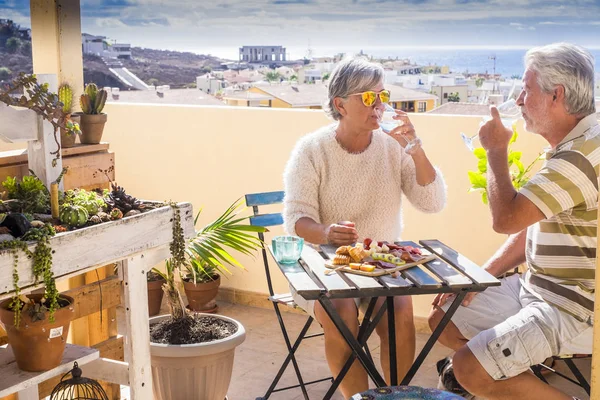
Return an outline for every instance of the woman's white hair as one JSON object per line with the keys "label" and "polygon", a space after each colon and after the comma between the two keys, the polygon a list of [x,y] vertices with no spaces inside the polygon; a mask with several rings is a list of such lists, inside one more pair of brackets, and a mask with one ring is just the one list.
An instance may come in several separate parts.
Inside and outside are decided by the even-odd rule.
{"label": "woman's white hair", "polygon": [[537,81],[542,90],[547,93],[551,93],[557,86],[562,85],[565,90],[565,108],[569,114],[586,116],[596,112],[594,94],[594,58],[588,51],[579,46],[567,43],[558,43],[545,46],[533,48],[525,54],[525,67],[537,73]]}
{"label": "woman's white hair", "polygon": [[324,109],[328,116],[336,120],[341,119],[341,115],[333,103],[336,97],[346,98],[350,95],[366,91],[371,90],[378,84],[383,81],[384,75],[384,70],[382,66],[368,61],[362,57],[355,57],[341,61],[336,67],[330,76],[328,90],[328,99],[324,105]]}

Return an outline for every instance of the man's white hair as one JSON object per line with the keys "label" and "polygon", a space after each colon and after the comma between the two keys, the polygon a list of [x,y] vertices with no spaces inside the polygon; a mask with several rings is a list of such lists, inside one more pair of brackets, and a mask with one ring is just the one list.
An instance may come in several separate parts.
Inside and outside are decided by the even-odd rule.
{"label": "man's white hair", "polygon": [[569,114],[574,115],[586,116],[596,112],[594,94],[594,58],[588,51],[577,45],[566,43],[556,43],[545,46],[533,48],[525,54],[525,67],[537,73],[537,81],[543,91],[550,94],[558,86],[563,86],[565,90],[565,108]]}

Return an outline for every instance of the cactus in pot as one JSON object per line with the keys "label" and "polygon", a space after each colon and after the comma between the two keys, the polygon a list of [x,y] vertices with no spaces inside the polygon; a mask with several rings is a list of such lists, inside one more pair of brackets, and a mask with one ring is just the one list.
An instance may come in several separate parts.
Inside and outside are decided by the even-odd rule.
{"label": "cactus in pot", "polygon": [[64,119],[65,125],[67,129],[61,127],[60,130],[62,147],[66,148],[75,146],[76,134],[80,134],[79,121],[79,115],[72,115],[73,97],[73,91],[70,85],[64,82],[59,88],[58,93],[58,99],[63,104],[62,109],[65,114]]}
{"label": "cactus in pot", "polygon": [[85,86],[84,92],[80,97],[80,105],[82,110],[81,119],[81,129],[82,133],[81,142],[87,144],[95,144],[100,143],[103,131],[107,118],[106,114],[102,113],[108,94],[106,90],[102,89],[98,89],[97,84],[90,83]]}

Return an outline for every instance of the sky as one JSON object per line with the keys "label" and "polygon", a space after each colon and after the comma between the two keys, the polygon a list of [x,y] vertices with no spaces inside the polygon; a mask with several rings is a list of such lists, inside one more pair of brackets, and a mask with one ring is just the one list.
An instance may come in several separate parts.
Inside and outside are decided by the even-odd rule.
{"label": "sky", "polygon": [[[82,32],[106,36],[119,42],[148,48],[189,51],[237,60],[239,47],[246,45],[281,45],[287,48],[288,58],[303,58],[310,47],[313,57],[363,49],[392,48],[422,49],[427,48],[466,48],[481,49],[524,48],[559,41],[573,42],[592,49],[600,49],[600,0],[81,0]],[[29,0],[0,0],[0,18],[9,18],[24,26],[29,26]]]}

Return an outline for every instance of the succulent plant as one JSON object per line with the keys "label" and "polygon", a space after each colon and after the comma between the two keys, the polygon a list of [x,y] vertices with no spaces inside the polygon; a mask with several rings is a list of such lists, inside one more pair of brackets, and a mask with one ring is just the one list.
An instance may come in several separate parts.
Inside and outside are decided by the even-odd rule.
{"label": "succulent plant", "polygon": [[107,99],[107,94],[106,90],[102,89],[98,89],[97,85],[93,83],[87,84],[83,93],[80,98],[80,102],[81,108],[84,114],[101,114],[104,106]]}
{"label": "succulent plant", "polygon": [[93,215],[89,220],[90,223],[95,225],[98,224],[102,223],[102,219],[97,215]]}
{"label": "succulent plant", "polygon": [[71,227],[80,227],[86,224],[88,220],[89,215],[87,211],[84,207],[76,205],[62,205],[59,216],[61,223],[62,223]]}
{"label": "succulent plant", "polygon": [[116,208],[111,211],[110,215],[113,220],[115,220],[123,218],[123,213],[120,209]]}
{"label": "succulent plant", "polygon": [[108,213],[104,212],[100,212],[96,215],[101,219],[102,222],[107,222],[111,220],[111,217]]}
{"label": "succulent plant", "polygon": [[106,205],[106,204],[102,197],[93,191],[87,191],[83,189],[76,189],[74,190],[66,190],[64,197],[63,204],[69,204],[76,205],[84,207],[90,216],[98,214]]}
{"label": "succulent plant", "polygon": [[60,85],[58,92],[58,97],[60,102],[64,104],[62,108],[64,113],[69,114],[72,112],[73,94],[72,88],[67,83]]}

